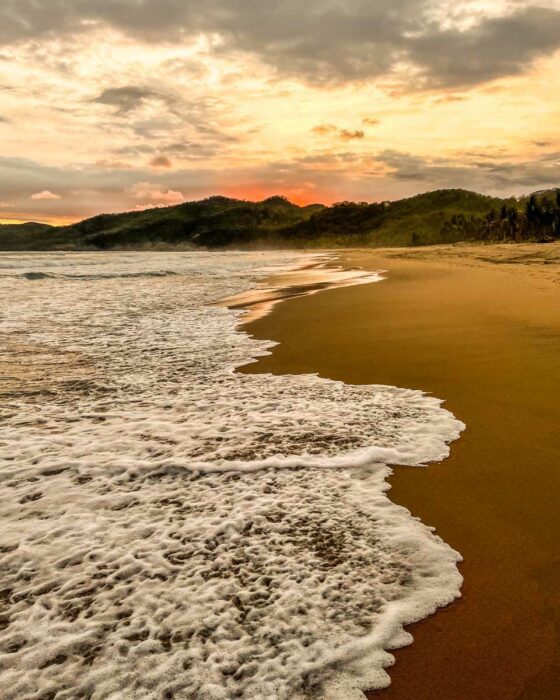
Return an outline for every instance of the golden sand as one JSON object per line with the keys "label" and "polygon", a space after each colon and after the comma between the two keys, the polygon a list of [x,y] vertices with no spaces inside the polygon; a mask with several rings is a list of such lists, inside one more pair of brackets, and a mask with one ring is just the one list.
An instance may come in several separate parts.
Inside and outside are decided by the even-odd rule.
{"label": "golden sand", "polygon": [[445,246],[417,249],[365,250],[346,251],[340,256],[347,266],[387,270],[386,281],[324,292],[278,305],[271,314],[244,327],[255,336],[280,341],[271,354],[242,369],[247,372],[300,373],[317,372],[322,376],[351,383],[378,383],[422,389],[446,400],[446,406],[468,425],[446,462],[425,468],[397,468],[391,480],[391,498],[434,527],[444,540],[463,554],[465,583],[462,600],[412,628],[415,644],[398,652],[390,688],[370,696],[398,700],[547,700],[558,697],[560,681],[560,355],[560,244],[489,246]]}

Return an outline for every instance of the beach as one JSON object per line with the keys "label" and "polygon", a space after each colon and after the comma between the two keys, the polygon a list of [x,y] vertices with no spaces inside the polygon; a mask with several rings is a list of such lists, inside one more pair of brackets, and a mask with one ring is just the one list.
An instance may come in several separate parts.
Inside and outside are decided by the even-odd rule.
{"label": "beach", "polygon": [[389,499],[407,508],[464,556],[460,570],[465,579],[460,600],[410,629],[415,644],[397,652],[391,687],[368,696],[399,700],[504,700],[557,698],[560,650],[558,524],[560,488],[558,430],[560,410],[560,244],[467,245],[409,249],[342,251],[336,263],[352,268],[383,272],[384,280],[296,298],[275,306],[272,312],[243,326],[254,337],[278,342],[270,354],[240,369],[243,373],[313,374],[351,384],[377,384],[420,389],[446,401],[445,407],[468,426],[446,461],[423,468],[395,467]]}

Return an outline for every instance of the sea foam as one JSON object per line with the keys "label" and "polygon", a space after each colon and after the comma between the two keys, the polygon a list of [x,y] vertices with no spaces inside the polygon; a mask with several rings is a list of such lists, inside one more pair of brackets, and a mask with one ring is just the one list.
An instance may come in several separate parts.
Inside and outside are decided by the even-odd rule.
{"label": "sea foam", "polygon": [[0,540],[0,695],[5,699],[72,698],[360,698],[361,689],[386,686],[391,650],[412,640],[401,625],[421,619],[459,595],[458,555],[424,524],[385,497],[388,464],[419,465],[444,458],[463,427],[436,399],[417,391],[384,386],[351,386],[313,376],[240,375],[234,369],[269,351],[273,343],[256,340],[237,329],[240,313],[215,304],[254,285],[269,272],[297,263],[290,253],[199,253],[100,253],[0,255],[0,285],[5,301],[2,312],[2,407],[0,505],[3,524]]}

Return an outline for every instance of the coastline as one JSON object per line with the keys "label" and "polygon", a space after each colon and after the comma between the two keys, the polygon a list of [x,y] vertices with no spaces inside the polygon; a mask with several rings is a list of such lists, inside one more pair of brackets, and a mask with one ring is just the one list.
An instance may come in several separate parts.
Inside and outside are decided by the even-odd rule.
{"label": "coastline", "polygon": [[461,601],[409,629],[416,640],[412,646],[398,651],[390,688],[369,695],[404,700],[471,698],[475,699],[554,698],[560,673],[556,664],[560,649],[559,621],[554,618],[560,581],[560,565],[556,553],[556,505],[560,490],[556,468],[558,452],[554,426],[558,416],[560,305],[557,268],[560,246],[449,246],[426,249],[336,251],[345,267],[388,271],[383,283],[331,290],[329,294],[301,297],[275,307],[274,312],[243,324],[243,329],[256,337],[280,342],[269,355],[239,370],[243,372],[310,373],[350,383],[376,383],[424,390],[446,400],[445,406],[468,426],[446,462],[430,465],[428,469],[397,467],[391,479],[390,500],[406,507],[466,558],[461,570],[466,579]]}
{"label": "coastline", "polygon": [[311,295],[321,291],[379,281],[383,279],[381,270],[367,270],[362,267],[339,264],[339,255],[331,252],[305,254],[299,264],[278,271],[259,282],[254,287],[239,294],[220,300],[219,305],[243,312],[241,323],[246,324],[264,317],[270,313],[277,304],[287,300]]}

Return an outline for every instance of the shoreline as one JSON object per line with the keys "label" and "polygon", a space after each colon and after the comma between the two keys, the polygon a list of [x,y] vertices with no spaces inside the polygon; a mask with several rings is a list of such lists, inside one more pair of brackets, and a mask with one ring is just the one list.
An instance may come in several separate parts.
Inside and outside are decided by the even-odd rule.
{"label": "shoreline", "polygon": [[[94,686],[102,696],[134,692],[147,695],[277,697],[320,695],[359,699],[363,688],[386,686],[393,656],[383,651],[411,641],[401,625],[421,619],[458,595],[462,579],[456,568],[458,555],[405,510],[386,499],[388,463],[420,464],[444,458],[463,427],[433,399],[415,391],[385,387],[355,387],[314,377],[236,374],[235,368],[268,353],[272,341],[259,342],[235,328],[242,312],[217,307],[214,300],[245,290],[258,277],[287,267],[295,255],[291,255],[145,257],[131,264],[128,254],[99,263],[90,255],[44,261],[40,268],[23,257],[2,284],[10,303],[3,328],[18,341],[12,365],[19,368],[18,351],[36,366],[26,394],[25,376],[6,407],[6,468],[0,495],[6,527],[2,554],[4,595],[2,643],[12,662],[0,677],[6,700],[64,685],[79,697]],[[79,366],[92,374],[82,382],[73,373]],[[34,386],[39,375],[52,385]]]}
{"label": "shoreline", "polygon": [[[220,300],[218,304],[234,310],[244,311],[239,325],[244,325],[264,317],[270,313],[277,304],[287,300],[311,295],[322,291],[379,281],[383,279],[382,270],[372,271],[337,264],[340,256],[330,252],[312,253],[304,255],[301,262],[292,267],[278,271],[261,281],[254,287],[239,294]],[[314,259],[310,263],[309,258]]]}
{"label": "shoreline", "polygon": [[390,479],[390,500],[409,509],[466,558],[460,569],[465,577],[462,600],[409,628],[415,639],[413,646],[398,650],[390,688],[368,696],[399,700],[540,698],[554,698],[560,672],[556,664],[560,647],[560,626],[554,617],[556,591],[560,589],[560,565],[556,557],[556,497],[560,497],[560,487],[555,469],[558,454],[554,427],[560,407],[556,398],[560,375],[558,344],[560,336],[558,269],[559,246],[524,246],[463,246],[413,250],[336,251],[339,260],[350,267],[389,271],[383,284],[331,290],[328,294],[293,299],[276,307],[272,314],[242,323],[246,333],[279,342],[270,355],[242,368],[240,372],[310,373],[351,383],[373,383],[420,389],[444,398],[446,407],[467,424],[467,431],[453,446],[450,459],[425,469],[396,467]]}

